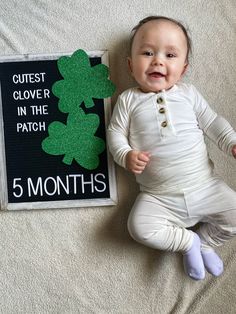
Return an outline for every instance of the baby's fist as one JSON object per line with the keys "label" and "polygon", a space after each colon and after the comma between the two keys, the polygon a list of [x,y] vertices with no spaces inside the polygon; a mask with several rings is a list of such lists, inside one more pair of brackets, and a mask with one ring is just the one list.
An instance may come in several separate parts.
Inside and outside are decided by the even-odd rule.
{"label": "baby's fist", "polygon": [[236,145],[234,145],[232,149],[232,153],[234,158],[236,158]]}
{"label": "baby's fist", "polygon": [[135,174],[141,174],[145,168],[150,159],[150,153],[142,151],[130,150],[132,151],[129,151],[126,157],[126,167],[127,169]]}

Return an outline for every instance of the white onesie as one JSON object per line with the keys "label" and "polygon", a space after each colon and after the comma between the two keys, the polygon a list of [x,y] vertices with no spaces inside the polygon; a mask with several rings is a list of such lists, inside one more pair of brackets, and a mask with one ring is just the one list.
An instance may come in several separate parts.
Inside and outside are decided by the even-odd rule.
{"label": "white onesie", "polygon": [[[204,133],[225,153],[232,155],[232,148],[236,143],[236,133],[228,122],[213,111],[202,96],[193,85],[181,83],[173,86],[170,90],[157,93],[144,93],[138,88],[128,89],[119,96],[107,132],[108,144],[115,161],[121,166],[125,167],[126,154],[131,150],[147,151],[152,155],[149,163],[141,175],[136,175],[136,179],[140,186],[141,194],[136,202],[129,219],[129,229],[133,237],[137,240],[153,247],[161,248],[157,239],[160,235],[161,226],[171,223],[171,229],[181,227],[181,238],[185,232],[183,243],[173,244],[163,248],[170,250],[185,250],[190,247],[191,237],[185,227],[191,226],[199,221],[204,221],[203,214],[195,220],[189,218],[199,216],[188,212],[188,221],[178,213],[176,219],[168,217],[168,210],[171,215],[176,211],[173,207],[170,209],[161,198],[166,194],[170,198],[179,193],[182,197],[182,202],[187,203],[185,198],[187,191],[196,191],[205,184],[209,186],[209,182],[214,180],[213,186],[217,186],[216,179],[213,173],[213,163],[209,158],[204,139]],[[158,227],[147,230],[149,223],[142,224],[143,211],[147,216],[151,197],[153,203],[158,202],[156,213],[160,213],[161,219],[157,218]],[[222,211],[236,210],[236,193],[231,189],[233,199],[229,203],[222,202]],[[211,241],[205,236],[206,245],[219,245],[218,241]],[[152,244],[147,241],[147,233],[152,239]],[[214,213],[205,212],[207,216]],[[166,210],[166,218],[162,217]],[[140,231],[140,225],[145,227]],[[160,209],[162,203],[164,210]],[[176,238],[171,240],[176,243]],[[174,238],[179,237],[175,233]],[[145,205],[142,203],[147,199]],[[188,209],[186,206],[185,215]],[[143,207],[140,209],[141,202]],[[231,207],[234,202],[234,208]],[[153,209],[151,214],[153,218]]]}

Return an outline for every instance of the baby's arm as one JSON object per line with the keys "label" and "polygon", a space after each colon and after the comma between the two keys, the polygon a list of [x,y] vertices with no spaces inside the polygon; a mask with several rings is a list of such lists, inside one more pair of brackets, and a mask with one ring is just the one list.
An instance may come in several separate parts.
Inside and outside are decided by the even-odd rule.
{"label": "baby's arm", "polygon": [[135,174],[141,174],[150,160],[150,153],[146,151],[141,151],[133,149],[129,142],[130,124],[132,114],[131,103],[127,97],[123,95],[119,96],[116,104],[114,108],[113,112],[109,126],[107,130],[107,138],[109,149],[112,154],[115,161],[121,166],[125,168]]}
{"label": "baby's arm", "polygon": [[230,155],[236,158],[236,132],[227,120],[221,116],[217,115],[211,108],[205,100],[201,95],[201,94],[196,91],[195,94],[196,97],[195,108],[200,128],[204,131],[204,132],[221,150]]}
{"label": "baby's arm", "polygon": [[107,132],[107,138],[110,151],[113,155],[114,159],[119,165],[136,174],[141,174],[149,161],[150,157],[149,152],[135,150],[130,146],[129,141],[129,136],[130,118],[131,120],[128,104],[120,97],[119,97],[115,106],[109,126]]}
{"label": "baby's arm", "polygon": [[126,168],[126,157],[129,152],[133,150],[129,143],[129,129],[130,119],[126,104],[122,101],[121,97],[119,97],[115,106],[111,119],[110,123],[107,130],[107,140],[110,151],[116,163],[125,168]]}
{"label": "baby's arm", "polygon": [[[227,120],[222,117],[218,115],[216,115],[212,121],[203,129],[205,133],[221,150],[235,158],[236,156],[236,133],[232,127]],[[210,111],[210,109],[207,110]]]}
{"label": "baby's arm", "polygon": [[126,167],[127,169],[135,174],[141,174],[145,168],[148,163],[150,159],[150,153],[142,151],[140,151],[132,150],[128,152],[126,156]]}

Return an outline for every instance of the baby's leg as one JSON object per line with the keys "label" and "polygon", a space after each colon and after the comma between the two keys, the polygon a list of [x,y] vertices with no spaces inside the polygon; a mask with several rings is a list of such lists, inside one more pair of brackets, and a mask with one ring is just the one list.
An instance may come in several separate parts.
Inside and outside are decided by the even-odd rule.
{"label": "baby's leg", "polygon": [[222,207],[222,211],[217,210],[217,213],[209,215],[207,218],[207,223],[204,223],[197,232],[201,240],[202,244],[202,255],[205,267],[207,271],[215,276],[219,276],[223,271],[223,262],[214,250],[213,248],[223,245],[227,240],[229,240],[236,235],[236,195],[235,191],[231,190],[225,183],[221,182],[220,197],[218,192],[215,197],[218,198],[213,205],[213,211],[217,205]]}
{"label": "baby's leg", "polygon": [[135,240],[147,246],[157,249],[170,251],[174,252],[179,251],[183,253],[184,267],[188,275],[194,279],[204,279],[205,273],[200,248],[200,241],[198,236],[191,231],[187,230],[180,218],[181,214],[184,215],[183,212],[184,200],[178,196],[173,199],[173,198],[166,196],[153,197],[152,195],[141,193],[138,197],[133,207],[128,220],[128,228],[131,235]]}
{"label": "baby's leg", "polygon": [[205,267],[207,271],[211,274],[215,276],[218,276],[222,274],[224,268],[223,266],[223,262],[221,259],[214,250],[213,247],[216,246],[221,245],[221,241],[219,241],[219,237],[220,233],[219,229],[214,225],[208,223],[204,223],[197,232],[201,240],[202,246],[202,256]]}
{"label": "baby's leg", "polygon": [[197,232],[201,240],[202,244],[202,256],[206,270],[214,276],[218,276],[222,274],[223,270],[223,262],[214,250],[213,248],[223,245],[227,240],[229,240],[236,235],[236,210],[229,210],[229,211],[221,213],[216,214],[209,217],[209,223],[205,223],[201,226]]}

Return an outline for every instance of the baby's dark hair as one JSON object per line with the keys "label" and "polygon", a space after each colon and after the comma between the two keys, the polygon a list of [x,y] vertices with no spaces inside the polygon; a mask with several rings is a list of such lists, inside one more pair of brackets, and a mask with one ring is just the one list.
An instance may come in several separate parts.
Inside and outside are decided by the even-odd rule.
{"label": "baby's dark hair", "polygon": [[192,42],[190,37],[188,33],[188,31],[182,23],[174,19],[163,16],[149,16],[143,19],[132,29],[130,41],[130,54],[132,47],[134,38],[137,32],[140,28],[141,26],[150,21],[156,21],[161,20],[168,21],[174,24],[179,27],[183,32],[185,36],[187,44],[187,54],[186,59],[188,62],[189,58],[190,53],[191,55],[192,49]]}

